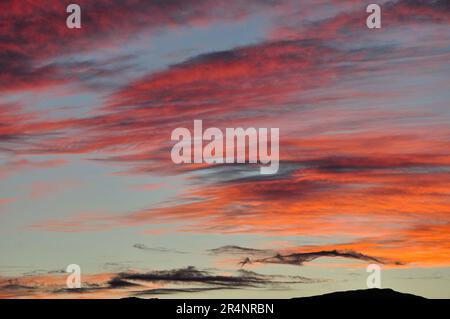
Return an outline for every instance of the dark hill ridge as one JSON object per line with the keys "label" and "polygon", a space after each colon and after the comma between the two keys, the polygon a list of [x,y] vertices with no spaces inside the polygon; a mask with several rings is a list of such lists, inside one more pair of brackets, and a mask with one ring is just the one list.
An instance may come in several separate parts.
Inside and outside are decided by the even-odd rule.
{"label": "dark hill ridge", "polygon": [[[398,292],[392,289],[388,288],[380,289],[375,288],[371,289],[365,289],[345,291],[341,291],[329,293],[325,294],[306,297],[294,297],[289,300],[296,301],[309,301],[332,300],[392,300],[428,300],[424,297],[411,294]],[[159,298],[151,298],[127,297],[122,300],[134,301],[143,300],[159,300]],[[250,299],[253,301],[257,301],[259,299]],[[199,300],[210,300],[208,299],[202,299],[196,299]],[[224,299],[227,300],[234,300],[232,299]]]}
{"label": "dark hill ridge", "polygon": [[371,289],[366,289],[347,291],[342,291],[325,294],[321,295],[306,297],[293,298],[293,300],[328,300],[333,299],[356,300],[372,300],[376,299],[380,300],[425,300],[426,298],[418,296],[411,294],[398,292],[391,289],[380,289],[375,288]]}

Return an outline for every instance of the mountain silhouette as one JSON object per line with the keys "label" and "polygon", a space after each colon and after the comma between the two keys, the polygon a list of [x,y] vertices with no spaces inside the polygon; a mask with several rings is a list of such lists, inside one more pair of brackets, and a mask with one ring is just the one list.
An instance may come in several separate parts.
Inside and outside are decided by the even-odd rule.
{"label": "mountain silhouette", "polygon": [[413,300],[425,300],[426,298],[419,296],[411,294],[398,292],[392,289],[385,288],[383,289],[374,288],[370,289],[366,289],[334,292],[321,295],[306,297],[292,298],[295,300],[303,300],[307,301],[318,300],[341,299],[346,300],[372,300],[376,299],[387,300],[406,300],[404,299]]}

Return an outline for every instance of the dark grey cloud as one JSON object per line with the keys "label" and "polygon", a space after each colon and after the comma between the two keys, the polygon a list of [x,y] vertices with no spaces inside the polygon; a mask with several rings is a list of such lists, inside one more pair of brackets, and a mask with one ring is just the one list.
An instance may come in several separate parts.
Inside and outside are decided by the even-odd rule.
{"label": "dark grey cloud", "polygon": [[260,256],[262,255],[273,254],[274,252],[273,250],[248,248],[235,245],[227,245],[218,248],[212,249],[209,250],[210,253],[216,255],[224,254],[233,255],[256,255]]}
{"label": "dark grey cloud", "polygon": [[118,278],[128,281],[159,282],[204,284],[218,286],[247,287],[255,287],[267,284],[272,282],[270,277],[254,273],[239,271],[237,275],[218,275],[208,271],[200,270],[192,266],[189,266],[185,268],[170,270],[164,270],[141,273],[122,273],[118,274]]}
{"label": "dark grey cloud", "polygon": [[26,285],[16,283],[12,280],[6,284],[1,286],[2,291],[3,290],[12,291],[18,291],[23,290],[21,291],[33,290],[37,288],[36,286]]}
{"label": "dark grey cloud", "polygon": [[300,265],[301,266],[304,262],[308,262],[318,258],[325,257],[337,257],[344,258],[355,259],[363,261],[384,264],[388,262],[380,258],[374,257],[349,250],[342,251],[336,250],[330,250],[328,251],[322,251],[303,253],[294,253],[285,255],[278,253],[274,256],[256,259],[251,260],[248,256],[239,263],[243,266],[253,263],[280,264]]}
{"label": "dark grey cloud", "polygon": [[417,158],[413,160],[409,158],[394,157],[388,158],[353,156],[335,156],[315,158],[303,161],[291,160],[281,160],[279,163],[279,170],[277,174],[269,175],[263,175],[259,174],[259,165],[253,164],[220,164],[199,168],[197,171],[207,174],[201,174],[197,177],[201,181],[216,183],[241,183],[289,179],[294,174],[302,170],[312,169],[317,171],[329,173],[370,172],[379,171],[389,169],[405,172],[430,171],[448,171],[450,167],[446,166],[441,163],[434,163],[430,162],[429,156],[417,154]]}
{"label": "dark grey cloud", "polygon": [[[53,293],[61,294],[68,293],[86,293],[104,290],[119,289],[128,289],[129,296],[159,295],[163,294],[192,293],[228,289],[262,288],[269,289],[281,289],[293,284],[302,284],[320,282],[324,281],[321,279],[313,279],[300,276],[265,275],[242,269],[238,270],[235,274],[225,275],[216,273],[212,271],[200,270],[193,266],[189,266],[184,268],[168,270],[158,270],[147,272],[123,272],[117,274],[105,284],[85,284],[82,288],[76,289],[69,289],[65,288],[52,290]],[[157,284],[164,284],[164,286],[150,289],[146,289],[146,285],[150,283]]]}
{"label": "dark grey cloud", "polygon": [[322,279],[314,279],[298,276],[265,275],[254,272],[241,269],[234,274],[227,275],[219,274],[209,271],[200,270],[192,266],[184,268],[169,270],[155,271],[144,273],[122,273],[118,274],[117,279],[128,282],[165,283],[173,286],[134,292],[139,295],[146,294],[157,294],[160,292],[166,293],[189,292],[198,292],[208,290],[231,289],[262,288],[273,289],[288,286],[292,284],[301,284],[318,282],[322,282]]}
{"label": "dark grey cloud", "polygon": [[112,278],[108,283],[108,287],[111,288],[121,288],[136,287],[141,285],[135,283],[124,280],[120,278]]}
{"label": "dark grey cloud", "polygon": [[211,253],[218,255],[237,255],[242,257],[242,260],[238,263],[242,266],[253,263],[274,264],[280,264],[303,265],[304,262],[308,262],[321,257],[336,257],[361,260],[362,261],[378,263],[382,264],[389,263],[399,264],[397,262],[385,260],[385,259],[367,255],[351,250],[324,250],[312,252],[298,253],[282,253],[275,250],[267,249],[257,249],[241,247],[239,246],[229,245],[210,250]]}
{"label": "dark grey cloud", "polygon": [[[69,289],[65,287],[65,277],[61,276],[61,282],[48,284],[33,279],[39,275],[18,277],[3,281],[0,285],[0,291],[17,296],[32,296],[38,294],[54,294],[58,295],[71,294],[83,294],[119,290],[126,296],[158,295],[184,293],[193,293],[218,290],[239,289],[266,289],[270,290],[287,289],[294,284],[307,284],[321,282],[325,280],[299,276],[293,276],[266,274],[262,274],[244,269],[240,269],[234,272],[227,270],[225,274],[222,269],[212,269],[204,270],[191,266],[183,268],[164,270],[155,270],[147,272],[127,271],[113,274],[108,280],[95,282],[83,281],[81,288]],[[227,252],[239,252],[249,254],[255,254],[268,253],[269,251],[233,246],[226,246],[209,251],[212,255]],[[45,277],[54,272],[49,271],[43,276]],[[55,274],[60,275],[59,270]]]}
{"label": "dark grey cloud", "polygon": [[185,254],[188,252],[180,251],[175,249],[171,249],[162,247],[151,247],[147,246],[144,244],[137,243],[133,245],[134,248],[147,251],[165,253],[170,253]]}

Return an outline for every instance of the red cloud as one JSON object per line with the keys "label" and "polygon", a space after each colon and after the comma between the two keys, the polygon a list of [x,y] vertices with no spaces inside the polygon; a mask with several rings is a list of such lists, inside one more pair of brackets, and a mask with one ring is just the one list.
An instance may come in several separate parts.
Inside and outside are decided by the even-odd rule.
{"label": "red cloud", "polygon": [[[267,179],[254,177],[245,170],[232,175],[239,167],[216,167],[211,181],[197,180],[199,187],[163,208],[152,208],[119,216],[88,214],[64,221],[58,220],[43,222],[31,228],[53,231],[78,231],[182,221],[188,224],[179,230],[186,231],[296,235],[348,235],[359,239],[343,247],[377,255],[393,257],[407,263],[432,264],[447,264],[450,207],[448,197],[450,183],[448,125],[432,122],[432,128],[417,124],[423,116],[436,121],[431,113],[418,114],[408,110],[375,112],[371,108],[355,107],[349,112],[325,107],[339,101],[362,102],[356,98],[377,95],[360,88],[350,91],[338,89],[353,77],[362,82],[370,75],[385,75],[407,70],[419,62],[394,63],[400,58],[414,58],[434,54],[433,48],[391,48],[350,50],[326,41],[333,39],[350,41],[359,34],[362,21],[351,13],[344,13],[304,29],[291,31],[288,40],[280,38],[283,33],[276,33],[276,40],[220,52],[204,54],[133,81],[112,94],[101,111],[91,117],[44,121],[3,111],[0,115],[6,124],[0,127],[0,138],[9,143],[19,137],[23,139],[12,148],[20,153],[55,154],[104,152],[107,160],[132,163],[134,172],[178,173],[169,158],[171,128],[191,125],[194,118],[202,118],[211,126],[234,125],[271,124],[284,119],[288,131],[282,139],[286,149],[282,154],[281,175]],[[33,30],[26,26],[16,26],[17,40],[6,42],[3,59],[12,66],[1,81],[21,89],[23,79],[49,80],[44,76],[32,76],[33,72],[43,71],[29,67],[37,61],[65,53],[65,49],[91,44],[109,32],[113,21],[119,21],[121,38],[144,26],[148,14],[151,28],[189,23],[213,16],[205,2],[178,2],[191,9],[186,16],[177,16],[178,6],[154,9],[147,1],[121,11],[118,2],[97,1],[92,12],[103,11],[98,21],[87,20],[89,26],[80,35],[68,35],[66,30],[45,33],[43,29]],[[384,24],[419,28],[424,23],[448,24],[448,8],[443,1],[434,1],[428,5],[423,1],[398,1],[385,9]],[[31,12],[21,12],[16,1],[11,14],[12,19],[21,18]],[[446,60],[445,56],[421,65],[425,70]],[[60,8],[54,4],[45,10],[51,18]],[[396,242],[395,247],[376,244],[384,238]],[[408,126],[387,124],[400,119],[409,120]],[[127,15],[135,15],[136,19],[120,20]],[[386,84],[384,94],[394,94]],[[26,143],[30,135],[35,139],[32,145]],[[185,166],[186,171],[205,168]],[[56,20],[51,20],[44,28],[51,28]],[[432,245],[432,254],[422,251]],[[67,39],[59,42],[59,38],[67,35]],[[44,73],[55,74],[49,69]]]}
{"label": "red cloud", "polygon": [[83,52],[94,51],[103,47],[113,47],[143,31],[155,33],[175,27],[202,24],[223,19],[235,20],[241,18],[256,9],[273,6],[269,3],[254,1],[218,1],[213,5],[207,0],[179,0],[166,2],[103,0],[94,1],[81,0],[76,3],[82,8],[82,29],[68,29],[65,22],[67,17],[66,7],[69,3],[44,0],[5,0],[0,3],[0,39],[0,64],[2,68],[0,83],[3,91],[34,89],[45,86],[59,84],[74,80],[65,76],[64,67],[50,62],[52,58]]}

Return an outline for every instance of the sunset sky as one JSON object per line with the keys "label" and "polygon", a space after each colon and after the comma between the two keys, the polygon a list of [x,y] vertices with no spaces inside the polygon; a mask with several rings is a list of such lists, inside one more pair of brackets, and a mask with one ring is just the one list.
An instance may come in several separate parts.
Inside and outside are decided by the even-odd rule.
{"label": "sunset sky", "polygon": [[[446,0],[410,0],[376,1],[382,7],[382,29],[366,28],[366,6],[374,1],[346,0],[174,0],[161,1],[119,0],[2,0],[0,10],[0,298],[118,298],[130,296],[168,298],[282,298],[315,295],[339,290],[366,289],[367,264],[380,264],[382,287],[429,297],[450,298],[450,3]],[[280,168],[276,175],[261,175],[257,165],[241,164],[210,165],[196,164],[175,165],[171,159],[171,132],[178,127],[193,128],[194,120],[202,120],[205,127],[280,128]],[[77,263],[82,270],[82,290],[66,290],[66,266]],[[73,2],[81,5],[82,29],[66,28],[66,6]]]}

